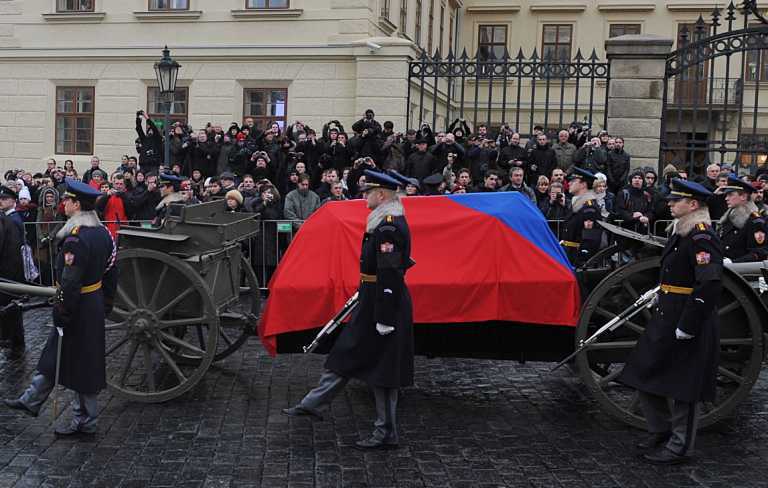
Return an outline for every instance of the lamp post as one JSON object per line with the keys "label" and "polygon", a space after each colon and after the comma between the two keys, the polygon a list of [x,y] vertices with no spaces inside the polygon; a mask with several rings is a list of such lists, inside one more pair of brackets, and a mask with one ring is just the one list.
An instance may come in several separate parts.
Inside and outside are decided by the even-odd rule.
{"label": "lamp post", "polygon": [[163,56],[160,61],[154,64],[154,68],[159,87],[161,97],[166,104],[166,110],[164,116],[163,132],[164,134],[164,165],[169,169],[171,165],[170,156],[170,133],[169,135],[170,122],[169,118],[179,70],[181,65],[170,57],[170,52],[167,46],[163,50]]}

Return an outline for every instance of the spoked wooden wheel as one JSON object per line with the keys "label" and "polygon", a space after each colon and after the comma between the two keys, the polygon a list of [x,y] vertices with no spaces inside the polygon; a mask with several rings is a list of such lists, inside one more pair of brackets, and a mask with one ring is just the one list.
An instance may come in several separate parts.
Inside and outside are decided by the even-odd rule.
{"label": "spoked wooden wheel", "polygon": [[590,270],[600,270],[611,271],[631,261],[634,257],[627,249],[623,248],[617,243],[613,243],[599,251],[585,262],[581,269]]}
{"label": "spoked wooden wheel", "polygon": [[[192,267],[175,257],[148,249],[132,249],[119,252],[116,264],[119,278],[114,308],[106,327],[106,351],[107,383],[114,395],[127,400],[145,402],[162,402],[178,397],[194,386],[206,372],[214,358],[218,336],[219,319],[207,285]],[[203,330],[204,349],[182,337],[179,330]],[[171,352],[183,348],[189,355],[198,358],[195,362],[181,362]]]}
{"label": "spoked wooden wheel", "polygon": [[[725,272],[723,279],[723,289],[718,306],[720,325],[720,362],[718,370],[716,399],[714,403],[704,403],[700,426],[711,425],[731,413],[749,393],[758,377],[762,358],[762,332],[758,310],[736,277]],[[651,310],[647,309],[633,317],[626,325],[604,335],[576,359],[580,377],[604,410],[619,420],[636,427],[645,427],[645,421],[640,408],[637,390],[614,381],[622,371],[629,354],[651,318]],[[576,333],[576,344],[592,335],[596,330],[629,306],[642,294],[658,284],[660,258],[652,258],[633,263],[614,271],[594,289],[584,304]]]}
{"label": "spoked wooden wheel", "polygon": [[[255,332],[261,308],[261,296],[257,277],[248,260],[241,254],[239,267],[240,273],[239,284],[239,297],[235,302],[224,307],[219,313],[219,321],[217,329],[218,338],[214,357],[214,361],[222,360],[237,351]],[[202,350],[207,350],[208,325],[200,324],[190,328],[177,328],[176,333],[178,337],[195,345]],[[201,356],[197,353],[179,344],[170,352],[184,362],[200,362]]]}

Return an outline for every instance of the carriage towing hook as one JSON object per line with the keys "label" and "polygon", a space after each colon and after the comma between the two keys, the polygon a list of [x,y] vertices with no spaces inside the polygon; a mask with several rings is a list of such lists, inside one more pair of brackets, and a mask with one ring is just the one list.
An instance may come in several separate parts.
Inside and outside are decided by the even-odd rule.
{"label": "carriage towing hook", "polygon": [[580,341],[579,346],[576,350],[552,368],[550,374],[555,371],[574,358],[592,344],[603,334],[610,331],[614,331],[644,309],[652,307],[655,303],[661,286],[659,285],[643,294],[630,306],[601,327],[592,335],[588,338]]}
{"label": "carriage towing hook", "polygon": [[352,312],[357,306],[359,302],[359,292],[356,292],[353,296],[349,298],[342,308],[321,330],[310,344],[303,347],[303,353],[311,353],[317,348],[321,340],[325,336],[329,336]]}

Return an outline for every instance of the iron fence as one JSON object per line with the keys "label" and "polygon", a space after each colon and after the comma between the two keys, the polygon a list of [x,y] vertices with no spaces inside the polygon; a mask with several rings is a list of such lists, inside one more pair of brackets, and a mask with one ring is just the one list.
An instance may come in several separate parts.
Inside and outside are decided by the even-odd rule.
{"label": "iron fence", "polygon": [[600,61],[595,49],[585,57],[579,48],[573,58],[554,58],[550,52],[541,57],[535,49],[528,58],[521,49],[512,57],[505,47],[503,55],[496,57],[492,49],[487,55],[479,50],[473,59],[465,51],[457,56],[451,51],[444,58],[438,50],[432,57],[423,52],[420,58],[409,63],[406,126],[411,127],[412,122],[418,121],[419,126],[431,122],[431,127],[435,129],[442,124],[447,129],[453,120],[472,122],[472,131],[482,122],[490,128],[507,125],[525,137],[530,137],[535,125],[542,125],[547,131],[566,127],[572,122],[580,120],[585,126],[606,128],[607,122],[607,94],[610,77],[610,63]]}

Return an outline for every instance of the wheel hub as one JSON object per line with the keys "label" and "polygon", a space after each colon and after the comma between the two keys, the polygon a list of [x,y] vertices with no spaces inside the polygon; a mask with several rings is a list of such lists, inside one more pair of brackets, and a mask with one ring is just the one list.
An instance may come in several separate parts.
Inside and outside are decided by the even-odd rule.
{"label": "wheel hub", "polygon": [[147,310],[141,309],[133,312],[129,315],[127,322],[128,332],[137,339],[148,339],[157,334],[157,330],[158,320],[155,314]]}

